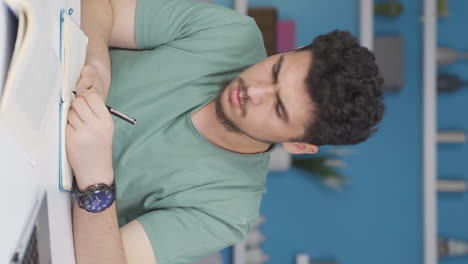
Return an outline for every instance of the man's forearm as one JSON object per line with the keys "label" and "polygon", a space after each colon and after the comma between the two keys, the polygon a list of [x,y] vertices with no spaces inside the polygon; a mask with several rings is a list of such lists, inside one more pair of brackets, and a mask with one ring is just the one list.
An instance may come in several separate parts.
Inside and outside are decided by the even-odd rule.
{"label": "man's forearm", "polygon": [[93,263],[108,264],[115,264],[126,263],[126,257],[117,220],[116,205],[115,203],[104,211],[99,213],[91,213],[79,208],[75,201],[73,208],[73,227],[75,250],[76,260],[77,264],[88,264]]}
{"label": "man's forearm", "polygon": [[[120,231],[117,219],[116,204],[115,200],[110,207],[103,211],[98,213],[91,213],[79,207],[75,200],[73,207],[73,234],[77,264],[101,263],[99,264],[114,264],[126,263],[126,258]],[[82,191],[95,184],[100,183],[104,183],[110,185],[112,182],[112,171],[103,171],[92,173],[87,173],[88,179],[76,174],[77,182],[77,188]]]}
{"label": "man's forearm", "polygon": [[[117,219],[116,205],[115,201],[112,206],[99,213],[90,213],[80,208],[75,201],[73,208],[73,231],[76,260],[78,264],[99,263],[105,264],[126,263],[126,256]],[[95,70],[89,79],[93,83],[98,80],[102,80],[102,85],[88,84],[102,90],[102,97],[107,98],[111,82],[111,66],[109,52],[109,45],[113,24],[113,12],[110,0],[81,0],[81,26],[83,30],[88,37],[88,47],[86,57],[86,65],[91,65]],[[78,184],[81,190],[85,189],[90,185],[100,182],[110,184],[113,177],[111,169],[107,170],[101,170],[93,177],[80,175],[76,175]],[[82,179],[96,179],[97,182],[87,182]],[[103,177],[106,175],[110,177]]]}
{"label": "man's forearm", "polygon": [[86,60],[86,64],[94,66],[104,83],[104,98],[107,98],[109,91],[111,80],[111,66],[109,52],[109,45],[113,24],[113,12],[110,0],[81,0],[81,27],[89,39]]}

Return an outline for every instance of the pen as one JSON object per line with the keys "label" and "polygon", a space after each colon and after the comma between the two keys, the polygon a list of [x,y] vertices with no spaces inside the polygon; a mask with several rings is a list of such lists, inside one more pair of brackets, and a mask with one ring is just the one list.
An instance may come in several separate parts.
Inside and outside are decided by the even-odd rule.
{"label": "pen", "polygon": [[136,123],[136,119],[133,118],[111,107],[107,105],[106,106],[110,113],[132,124],[133,125],[137,124]]}
{"label": "pen", "polygon": [[[133,118],[117,110],[110,106],[106,105],[106,106],[110,113],[123,120],[126,121],[131,124],[134,125],[136,124],[136,119]],[[75,94],[76,96],[76,91],[72,91],[74,95]]]}

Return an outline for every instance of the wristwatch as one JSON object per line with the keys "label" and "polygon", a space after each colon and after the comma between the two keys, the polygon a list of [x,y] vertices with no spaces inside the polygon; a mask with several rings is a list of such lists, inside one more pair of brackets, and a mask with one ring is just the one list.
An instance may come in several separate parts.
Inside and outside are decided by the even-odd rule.
{"label": "wristwatch", "polygon": [[83,192],[79,191],[75,180],[74,182],[74,192],[76,196],[77,202],[79,207],[89,212],[93,213],[97,213],[101,212],[105,210],[111,206],[115,199],[115,184],[109,185],[102,183],[90,186]]}

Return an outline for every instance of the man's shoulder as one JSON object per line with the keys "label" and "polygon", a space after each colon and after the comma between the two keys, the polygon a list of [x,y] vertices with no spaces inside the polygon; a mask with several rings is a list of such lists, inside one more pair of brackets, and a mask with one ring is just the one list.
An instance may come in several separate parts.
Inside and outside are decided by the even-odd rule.
{"label": "man's shoulder", "polygon": [[235,25],[236,34],[237,33],[239,33],[243,35],[239,36],[245,38],[242,40],[253,41],[259,41],[263,44],[263,40],[262,33],[259,28],[256,22],[252,17],[241,15],[239,19],[239,23]]}
{"label": "man's shoulder", "polygon": [[267,55],[262,34],[258,26],[253,18],[246,16],[240,15],[238,23],[227,25],[224,27],[218,28],[217,32],[211,37],[216,43],[213,50],[209,53],[213,54],[219,54],[225,57],[240,68],[248,67],[259,62],[267,57]]}

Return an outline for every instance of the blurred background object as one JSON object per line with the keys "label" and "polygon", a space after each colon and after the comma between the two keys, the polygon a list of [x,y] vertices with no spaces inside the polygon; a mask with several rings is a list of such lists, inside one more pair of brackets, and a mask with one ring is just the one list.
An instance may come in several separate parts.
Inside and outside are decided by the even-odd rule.
{"label": "blurred background object", "polygon": [[468,241],[465,241],[453,239],[439,238],[438,241],[438,256],[441,257],[453,257],[468,256]]}
{"label": "blurred background object", "polygon": [[374,7],[374,11],[376,15],[378,15],[388,17],[396,17],[400,15],[403,11],[404,9],[403,4],[397,1],[384,1],[386,2],[381,2],[375,3]]}
{"label": "blurred background object", "polygon": [[3,87],[5,83],[7,74],[12,57],[16,39],[16,33],[18,25],[18,20],[9,9],[5,4],[0,4],[0,99],[2,96]]}
{"label": "blurred background object", "polygon": [[384,80],[384,89],[391,91],[400,91],[404,84],[404,43],[403,36],[379,36],[375,38],[374,44],[375,48],[374,52],[379,69]]}
{"label": "blurred background object", "polygon": [[296,47],[296,25],[294,20],[281,20],[277,22],[276,31],[276,53],[280,53],[290,51],[295,49]]}
{"label": "blurred background object", "polygon": [[441,46],[437,48],[437,63],[442,66],[447,65],[453,63],[458,60],[464,60],[468,59],[468,53],[466,52],[462,53],[455,50],[451,48]]}
{"label": "blurred background object", "polygon": [[306,254],[297,254],[296,256],[296,260],[295,264],[339,264],[339,262],[335,260],[329,258],[321,260],[311,260],[309,256]]}
{"label": "blurred background object", "polygon": [[339,157],[333,156],[329,154],[315,154],[313,155],[300,155],[294,156],[292,162],[293,166],[302,170],[308,173],[311,178],[317,180],[325,186],[331,189],[339,191],[343,191],[349,183],[349,179],[342,174],[339,169],[346,167],[346,163],[339,159]]}
{"label": "blurred background object", "polygon": [[319,152],[318,154],[308,155],[292,155],[283,150],[282,146],[278,146],[271,154],[270,163],[270,170],[276,172],[286,172],[292,166],[300,169],[308,173],[311,180],[317,181],[327,188],[339,191],[343,190],[349,182],[349,179],[344,176],[339,170],[347,167],[347,163],[341,159],[354,153],[352,149],[340,148],[331,148],[323,153]]}
{"label": "blurred background object", "polygon": [[277,50],[276,45],[277,36],[276,38],[277,18],[277,12],[275,8],[266,7],[264,8],[248,8],[248,15],[252,17],[256,22],[258,26],[262,33],[265,45],[267,52],[267,56],[275,55]]}
{"label": "blurred background object", "polygon": [[195,262],[189,263],[190,264],[224,264],[222,256],[220,253],[214,253],[199,260]]}
{"label": "blurred background object", "polygon": [[437,136],[437,142],[440,144],[462,144],[466,143],[466,135],[465,131],[460,131],[453,130],[451,131],[438,131]]}
{"label": "blurred background object", "polygon": [[438,179],[437,184],[437,190],[438,192],[442,192],[461,193],[466,192],[467,187],[466,182],[464,179]]}
{"label": "blurred background object", "polygon": [[439,91],[446,92],[455,91],[465,86],[468,86],[468,81],[462,81],[458,75],[445,73],[440,73],[441,74],[438,74],[437,84],[437,88]]}
{"label": "blurred background object", "polygon": [[281,145],[278,145],[275,150],[272,151],[270,158],[269,167],[270,171],[281,172],[287,171],[290,167],[292,162],[292,158],[291,154],[290,154],[283,149]]}
{"label": "blurred background object", "polygon": [[270,258],[262,249],[262,244],[267,238],[262,234],[260,230],[260,226],[266,221],[265,217],[260,215],[256,220],[256,221],[251,232],[249,232],[244,240],[234,246],[232,259],[234,264],[260,264],[267,263]]}
{"label": "blurred background object", "polygon": [[448,0],[437,0],[437,7],[438,15],[442,17],[445,17],[450,16],[449,8],[448,4]]}

